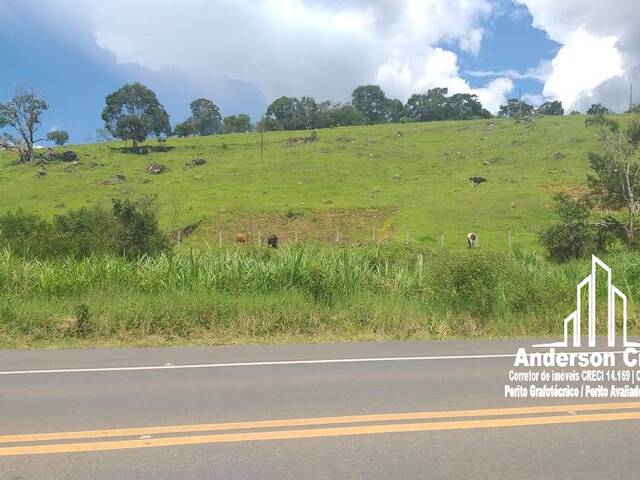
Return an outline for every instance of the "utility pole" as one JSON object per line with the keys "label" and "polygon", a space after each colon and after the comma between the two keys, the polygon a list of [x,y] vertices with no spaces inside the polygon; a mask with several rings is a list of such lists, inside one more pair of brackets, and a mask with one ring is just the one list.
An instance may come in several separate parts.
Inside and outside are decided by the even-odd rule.
{"label": "utility pole", "polygon": [[264,115],[259,122],[260,138],[260,159],[261,163],[263,161],[264,149]]}
{"label": "utility pole", "polygon": [[629,113],[631,113],[633,106],[633,85],[631,82],[630,86],[629,103]]}
{"label": "utility pole", "polygon": [[521,98],[522,98],[521,92],[521,88],[519,86],[519,93],[518,97],[519,107],[519,116],[522,116],[522,102]]}

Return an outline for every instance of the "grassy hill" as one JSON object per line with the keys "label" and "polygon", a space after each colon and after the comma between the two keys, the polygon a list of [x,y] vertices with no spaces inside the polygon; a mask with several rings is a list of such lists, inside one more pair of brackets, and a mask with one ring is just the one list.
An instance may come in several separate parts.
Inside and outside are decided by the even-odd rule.
{"label": "grassy hill", "polygon": [[[188,244],[197,244],[203,240],[217,243],[222,230],[225,242],[230,242],[235,232],[253,232],[254,237],[276,233],[284,243],[306,240],[335,241],[337,228],[342,243],[370,242],[374,226],[378,240],[404,241],[408,231],[411,241],[426,245],[438,245],[442,234],[447,247],[462,248],[468,231],[478,232],[481,246],[506,247],[508,231],[512,232],[514,246],[536,247],[536,231],[553,220],[551,198],[554,192],[573,189],[584,181],[588,151],[596,147],[595,131],[585,128],[583,116],[538,118],[531,127],[503,119],[351,127],[317,130],[317,141],[304,141],[312,132],[267,132],[264,137],[264,156],[260,157],[260,134],[239,134],[169,140],[165,143],[147,142],[151,150],[146,156],[127,152],[122,142],[64,147],[79,152],[80,164],[48,163],[46,177],[37,178],[38,165],[17,165],[13,154],[0,151],[0,212],[21,208],[49,216],[70,209],[123,196],[157,195],[162,227],[169,231],[202,221]],[[145,168],[154,161],[169,167],[162,175],[150,175]],[[489,180],[475,189],[469,186],[468,176],[482,175]],[[184,165],[195,158],[206,158],[205,165],[189,168]]]}

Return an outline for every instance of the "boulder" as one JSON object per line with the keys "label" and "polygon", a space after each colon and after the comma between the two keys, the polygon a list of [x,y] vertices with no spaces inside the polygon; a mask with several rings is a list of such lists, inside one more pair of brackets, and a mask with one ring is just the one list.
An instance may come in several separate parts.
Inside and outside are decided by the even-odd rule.
{"label": "boulder", "polygon": [[165,172],[166,170],[166,166],[162,164],[155,163],[151,163],[147,168],[148,173],[155,175],[161,174]]}
{"label": "boulder", "polygon": [[78,154],[75,152],[70,150],[62,153],[60,156],[61,160],[67,162],[78,162],[80,158]]}
{"label": "boulder", "polygon": [[189,168],[192,168],[198,166],[204,165],[206,162],[206,160],[202,158],[197,158],[193,159],[185,165]]}

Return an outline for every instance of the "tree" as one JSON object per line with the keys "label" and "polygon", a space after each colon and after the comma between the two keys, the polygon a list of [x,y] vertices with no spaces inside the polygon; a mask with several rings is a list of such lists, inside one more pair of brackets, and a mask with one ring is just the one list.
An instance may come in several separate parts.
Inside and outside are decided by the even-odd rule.
{"label": "tree", "polygon": [[609,222],[612,228],[624,231],[624,241],[631,247],[637,247],[638,216],[640,212],[640,166],[637,161],[636,155],[640,141],[640,118],[636,117],[629,123],[625,129],[617,128],[612,128],[606,124],[600,126],[599,138],[602,149],[600,152],[591,152],[588,156],[593,173],[587,176],[587,183],[593,196],[604,209],[624,212],[626,217],[623,225],[613,219]]}
{"label": "tree", "polygon": [[115,138],[119,138],[125,141],[131,140],[134,149],[151,134],[159,135],[170,131],[169,118],[164,108],[159,102],[154,92],[138,82],[131,84],[127,84],[106,97],[106,105],[102,113],[102,118],[105,123],[105,127]]}
{"label": "tree", "polygon": [[453,104],[448,97],[447,99],[448,89],[437,87],[429,90],[425,93],[412,95],[407,102],[406,111],[409,117],[415,121],[434,121],[455,118],[453,106],[454,102],[460,111],[465,107],[461,104],[470,100],[470,97],[463,97],[460,95],[455,95],[450,99],[453,99]]}
{"label": "tree", "polygon": [[203,98],[195,100],[190,104],[191,113],[192,111],[191,120],[196,135],[202,136],[215,134],[221,132],[222,123],[222,119],[220,114],[219,107],[210,100]]}
{"label": "tree", "polygon": [[554,101],[547,101],[540,105],[537,109],[537,113],[544,115],[557,115],[559,116],[564,115],[564,109],[561,101],[556,100]]}
{"label": "tree", "polygon": [[186,137],[190,136],[195,135],[195,130],[193,124],[189,119],[185,121],[177,124],[174,129],[174,134],[180,137]]}
{"label": "tree", "polygon": [[279,124],[281,129],[288,130],[296,129],[297,125],[296,120],[296,115],[298,108],[298,98],[282,96],[270,104],[266,112],[266,117],[275,120]]}
{"label": "tree", "polygon": [[313,129],[317,128],[318,120],[318,105],[314,98],[310,97],[302,97],[297,102],[295,106],[296,108],[294,116],[295,129]]}
{"label": "tree", "polygon": [[552,260],[560,262],[582,257],[591,253],[596,253],[604,249],[609,239],[609,232],[607,228],[601,228],[605,223],[595,224],[590,222],[592,205],[587,197],[575,199],[571,198],[565,194],[557,194],[554,198],[556,214],[559,218],[560,222],[540,232],[539,237],[541,243],[547,252],[548,257]]}
{"label": "tree", "polygon": [[34,157],[34,144],[43,139],[36,139],[35,136],[41,124],[42,116],[44,112],[48,109],[48,105],[46,101],[35,93],[24,88],[20,88],[12,99],[7,103],[0,103],[0,128],[11,127],[18,133],[20,139],[12,142],[17,146],[21,162],[31,162]]}
{"label": "tree", "polygon": [[363,114],[366,123],[373,124],[382,122],[386,120],[388,100],[383,90],[378,85],[364,85],[356,88],[352,94],[352,105]]}
{"label": "tree", "polygon": [[245,114],[240,114],[238,115],[234,115],[228,116],[224,118],[224,133],[242,133],[251,131],[251,120],[249,115]]}
{"label": "tree", "polygon": [[481,103],[478,99],[477,95],[465,93],[457,93],[447,98],[445,104],[445,115],[447,119],[454,120],[463,120],[483,118],[490,118],[491,114],[488,110],[484,109]]}
{"label": "tree", "polygon": [[499,117],[517,118],[523,116],[530,115],[534,110],[533,106],[516,98],[513,98],[508,100],[507,104],[500,106],[498,114]]}
{"label": "tree", "polygon": [[610,113],[609,109],[606,107],[601,103],[596,103],[591,105],[587,111],[587,115],[605,115]]}
{"label": "tree", "polygon": [[47,133],[47,139],[55,144],[55,145],[60,146],[64,145],[69,140],[69,136],[67,132],[63,130],[53,130]]}
{"label": "tree", "polygon": [[338,104],[329,109],[326,114],[329,122],[329,126],[346,126],[363,125],[366,120],[362,112],[349,103],[344,104]]}
{"label": "tree", "polygon": [[397,99],[388,99],[385,110],[387,111],[385,116],[387,121],[397,123],[395,122],[400,122],[404,115],[404,106],[401,100]]}

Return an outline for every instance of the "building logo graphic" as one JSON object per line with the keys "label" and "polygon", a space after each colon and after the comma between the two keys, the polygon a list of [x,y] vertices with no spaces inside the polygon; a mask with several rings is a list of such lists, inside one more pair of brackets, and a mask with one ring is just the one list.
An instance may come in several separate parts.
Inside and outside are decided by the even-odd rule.
{"label": "building logo graphic", "polygon": [[612,284],[612,269],[593,254],[591,274],[577,285],[576,294],[577,306],[575,311],[564,320],[564,341],[551,343],[532,345],[536,347],[569,347],[569,331],[571,328],[572,347],[581,347],[581,302],[583,289],[587,288],[588,302],[588,347],[596,347],[596,274],[599,268],[606,273],[607,283],[607,347],[615,347],[616,333],[616,301],[620,300],[622,304],[622,335],[623,347],[640,347],[640,343],[629,341],[627,335],[627,296]]}

